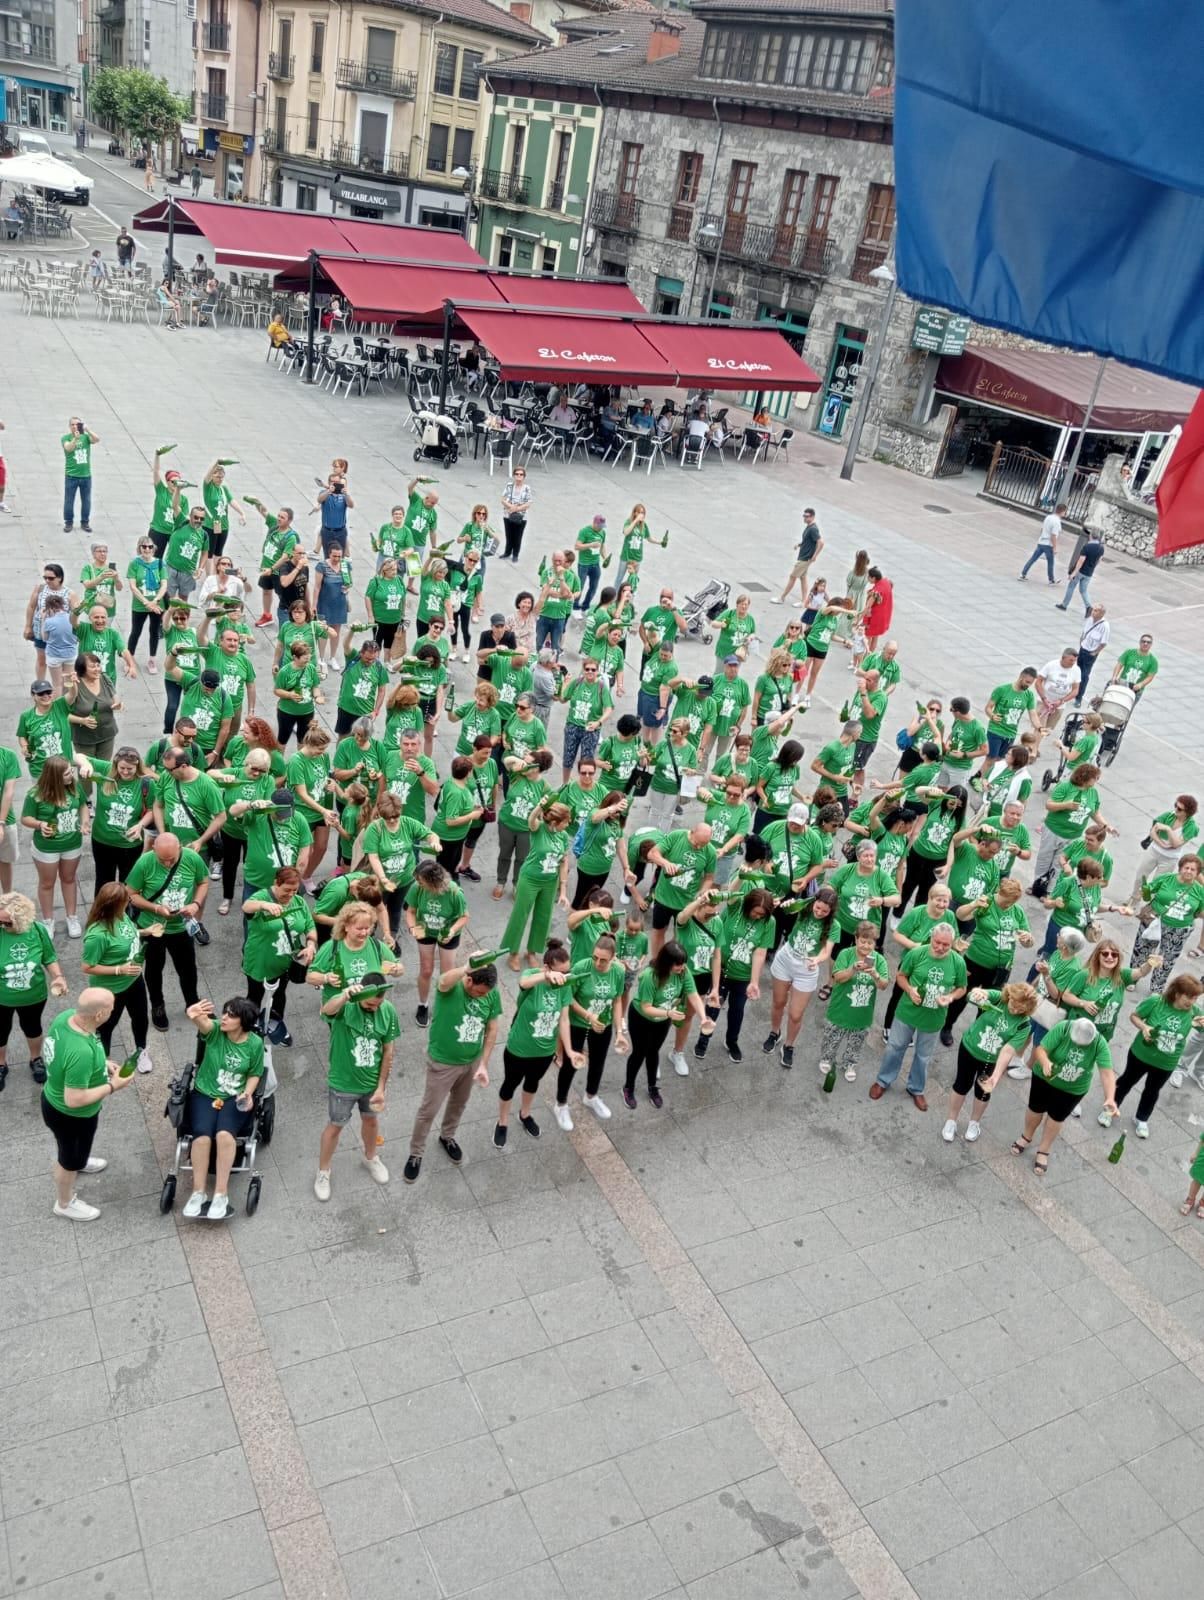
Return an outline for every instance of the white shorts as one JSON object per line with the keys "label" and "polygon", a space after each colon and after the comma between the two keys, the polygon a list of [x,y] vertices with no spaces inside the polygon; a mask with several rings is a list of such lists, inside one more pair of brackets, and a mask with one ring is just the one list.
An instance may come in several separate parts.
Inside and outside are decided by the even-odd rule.
{"label": "white shorts", "polygon": [[771,977],[778,981],[789,982],[796,992],[811,993],[818,988],[820,977],[820,967],[810,967],[808,958],[796,954],[787,944],[782,944],[776,953],[771,966]]}
{"label": "white shorts", "polygon": [[3,837],[0,841],[0,863],[7,864],[15,864],[19,859],[19,845],[20,823],[5,824]]}

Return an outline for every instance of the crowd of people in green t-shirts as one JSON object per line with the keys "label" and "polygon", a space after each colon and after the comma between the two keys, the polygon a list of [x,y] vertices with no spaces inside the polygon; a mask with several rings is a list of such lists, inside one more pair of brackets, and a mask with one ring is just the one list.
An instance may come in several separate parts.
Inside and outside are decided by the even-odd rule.
{"label": "crowd of people in green t-shirts", "polygon": [[[328,1105],[313,1191],[327,1200],[341,1131],[357,1114],[363,1165],[375,1182],[390,1181],[377,1147],[390,1076],[416,1063],[397,1056],[404,1012],[418,1025],[425,1082],[402,1177],[418,1178],[432,1126],[449,1161],[464,1159],[456,1134],[473,1086],[498,1085],[493,1145],[505,1149],[516,1126],[539,1138],[538,1091],[554,1068],[553,1118],[570,1132],[573,1100],[606,1121],[605,1074],[618,1072],[625,1109],[664,1106],[663,1053],[680,1078],[719,1055],[742,1064],[748,1006],[766,1003],[761,1059],[792,1071],[800,1048],[826,1093],[870,1071],[869,1099],[882,1100],[900,1077],[919,1112],[939,1049],[955,1051],[942,1138],[976,1140],[1003,1074],[1030,1080],[1024,1126],[1011,1148],[1045,1171],[1058,1133],[1098,1077],[1106,1126],[1136,1089],[1136,1135],[1145,1137],[1160,1091],[1201,1048],[1201,984],[1174,968],[1204,907],[1194,796],[1151,819],[1141,871],[1128,893],[1113,885],[1112,826],[1101,809],[1098,717],[1084,716],[1069,743],[1033,693],[1034,671],[969,697],[910,699],[897,642],[842,629],[847,603],[828,600],[763,631],[747,593],[713,617],[713,662],[689,637],[682,594],[643,571],[654,537],[637,503],[612,546],[601,514],[542,553],[530,588],[502,595],[488,565],[497,548],[486,504],[450,528],[433,481],[417,477],[374,534],[350,527],[349,463],[337,459],[320,487],[312,545],[295,510],[233,495],[226,457],[209,470],[194,510],[164,445],[155,457],[151,531],[126,571],[133,613],[127,642],[114,626],[122,584],[105,560],[84,566],[79,581],[92,604],[88,640],[105,676],[134,672],[146,618],[151,663],[165,646],[165,723],[146,746],[105,738],[40,676],[0,767],[6,789],[0,847],[0,1083],[17,1020],[58,1146],[59,1209],[82,1220],[75,1174],[96,1169],[83,1124],[137,1071],[153,1070],[148,1030],[173,1026],[164,981],[169,960],[201,1048],[192,1106],[198,1137],[216,1141],[218,1185],[210,1197],[201,1174],[185,1215],[224,1217],[231,1152],[264,1081],[263,1040],[287,1048],[289,989],[311,987],[329,1040]],[[196,947],[239,940],[246,993],[217,1012],[201,997]],[[85,994],[43,1034],[42,1007],[66,987],[54,953],[56,895],[81,946]],[[850,674],[837,716],[813,699],[817,669],[834,645],[848,645]],[[259,557],[239,570],[225,553],[230,514],[247,506],[263,522]],[[508,904],[498,948],[482,951],[471,921],[489,899]],[[11,891],[19,836],[33,855],[38,903]],[[1137,922],[1128,966],[1104,926],[1109,915]],[[92,905],[80,921],[78,873],[86,849],[94,865]],[[1125,1019],[1137,1030],[1124,1062],[1113,1062],[1112,1036]],[[123,1020],[134,1048],[119,1068],[108,1053]],[[1046,795],[1033,784],[1039,758],[1061,766]],[[1046,924],[1033,928],[1022,882],[1028,875]],[[1133,665],[1147,687],[1158,667],[1150,654]],[[823,1017],[800,1045],[813,1002]]]}

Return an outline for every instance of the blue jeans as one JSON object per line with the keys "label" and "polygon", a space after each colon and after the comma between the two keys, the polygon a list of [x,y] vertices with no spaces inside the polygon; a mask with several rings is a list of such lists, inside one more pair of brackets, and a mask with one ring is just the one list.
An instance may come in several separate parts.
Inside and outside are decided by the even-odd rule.
{"label": "blue jeans", "polygon": [[579,564],[577,569],[581,586],[581,590],[578,600],[574,605],[575,611],[584,612],[589,610],[598,587],[602,570],[600,560],[591,564]]}
{"label": "blue jeans", "polygon": [[1048,580],[1051,585],[1055,583],[1054,558],[1054,551],[1052,546],[1039,544],[1035,548],[1022,569],[1021,577],[1026,576],[1030,569],[1042,558],[1046,561],[1048,576]]}
{"label": "blue jeans", "polygon": [[922,1094],[925,1089],[928,1066],[935,1051],[939,1033],[922,1031],[896,1017],[892,1023],[877,1079],[878,1084],[885,1089],[890,1088],[899,1074],[908,1047],[914,1039],[915,1048],[906,1084],[907,1092],[913,1095]]}
{"label": "blue jeans", "polygon": [[567,619],[563,618],[548,618],[541,615],[536,620],[536,646],[537,652],[547,645],[551,645],[558,658],[561,651],[563,635]]}
{"label": "blue jeans", "polygon": [[65,527],[73,526],[75,499],[78,491],[81,524],[89,524],[91,516],[91,504],[92,484],[90,475],[86,477],[75,477],[67,475],[64,484],[63,519]]}
{"label": "blue jeans", "polygon": [[1015,735],[1001,736],[988,731],[987,737],[988,749],[988,755],[993,761],[1003,757],[1015,742]]}
{"label": "blue jeans", "polygon": [[1063,609],[1068,608],[1076,586],[1087,613],[1091,608],[1089,589],[1090,575],[1079,574],[1069,578],[1061,605]]}
{"label": "blue jeans", "polygon": [[564,731],[563,754],[563,768],[570,772],[579,759],[595,759],[599,741],[599,730],[588,730],[581,725],[567,722]]}

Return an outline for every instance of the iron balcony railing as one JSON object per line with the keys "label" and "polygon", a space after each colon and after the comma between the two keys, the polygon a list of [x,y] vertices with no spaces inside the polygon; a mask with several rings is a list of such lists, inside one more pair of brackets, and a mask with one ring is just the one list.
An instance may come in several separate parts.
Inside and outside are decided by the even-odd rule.
{"label": "iron balcony railing", "polygon": [[378,93],[401,99],[415,99],[417,91],[417,74],[377,65],[369,61],[343,58],[338,62],[336,70],[336,84],[341,88]]}
{"label": "iron balcony railing", "polygon": [[626,233],[636,233],[640,228],[641,202],[634,196],[607,190],[597,190],[593,198],[591,220],[595,226],[615,232]]}
{"label": "iron balcony railing", "polygon": [[889,255],[889,243],[863,242],[856,249],[850,276],[855,281],[863,283],[872,283],[871,273],[877,268],[883,265]]}
{"label": "iron balcony railing", "polygon": [[480,175],[479,193],[484,198],[526,206],[530,200],[530,180],[526,175],[486,168]]}
{"label": "iron balcony railing", "polygon": [[348,141],[336,141],[331,148],[331,160],[334,165],[368,174],[404,179],[409,177],[409,156],[387,153],[380,153],[361,150]]}
{"label": "iron balcony railing", "polygon": [[789,225],[756,223],[740,215],[725,217],[709,213],[701,218],[694,242],[704,254],[713,254],[717,247],[721,255],[735,259],[756,262],[763,266],[810,276],[826,276],[832,272],[837,260],[836,245],[829,239]]}
{"label": "iron balcony railing", "polygon": [[295,56],[291,54],[286,55],[276,52],[271,52],[268,57],[267,76],[270,80],[286,82],[290,82],[294,79]]}
{"label": "iron balcony railing", "polygon": [[207,94],[202,98],[203,114],[206,120],[225,122],[227,114],[227,96],[223,94]]}
{"label": "iron balcony railing", "polygon": [[202,31],[203,47],[206,51],[228,53],[230,46],[230,24],[223,22],[216,23],[204,23]]}

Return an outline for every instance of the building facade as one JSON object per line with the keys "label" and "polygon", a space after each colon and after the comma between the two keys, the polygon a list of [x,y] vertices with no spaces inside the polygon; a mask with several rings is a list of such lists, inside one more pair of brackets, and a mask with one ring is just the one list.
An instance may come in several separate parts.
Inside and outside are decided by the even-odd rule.
{"label": "building facade", "polygon": [[[218,151],[217,192],[232,198],[236,179],[245,198],[258,202],[464,230],[467,225],[472,173],[480,160],[486,121],[482,74],[500,53],[531,50],[541,38],[529,24],[485,0],[348,0],[261,0],[232,0],[239,13],[230,26],[228,65],[205,49],[207,20],[202,18],[196,89],[198,119],[206,147]],[[240,171],[232,174],[231,157],[240,157]],[[211,8],[223,0],[199,0]]]}
{"label": "building facade", "polygon": [[197,0],[81,0],[81,16],[86,3],[87,9],[80,35],[85,39],[90,72],[106,67],[139,68],[165,80],[173,92],[186,98],[193,88],[193,29]]}
{"label": "building facade", "polygon": [[4,0],[0,7],[0,119],[14,129],[22,127],[67,133],[77,113],[72,101],[80,91],[82,77],[77,44],[78,24],[75,0]]}
{"label": "building facade", "polygon": [[[496,93],[509,97],[599,106],[602,116],[580,253],[581,271],[624,278],[649,309],[660,314],[773,322],[803,351],[824,382],[808,409],[807,424],[839,438],[847,423],[868,344],[881,319],[886,289],[870,275],[893,254],[894,200],[892,149],[893,0],[823,0],[786,4],[773,0],[698,0],[689,13],[621,14],[597,23],[557,50],[507,61],[490,73]],[[795,397],[778,396],[770,403],[781,417],[794,416]],[[909,308],[899,296],[891,329],[905,327]],[[880,394],[897,386],[888,363]]]}

